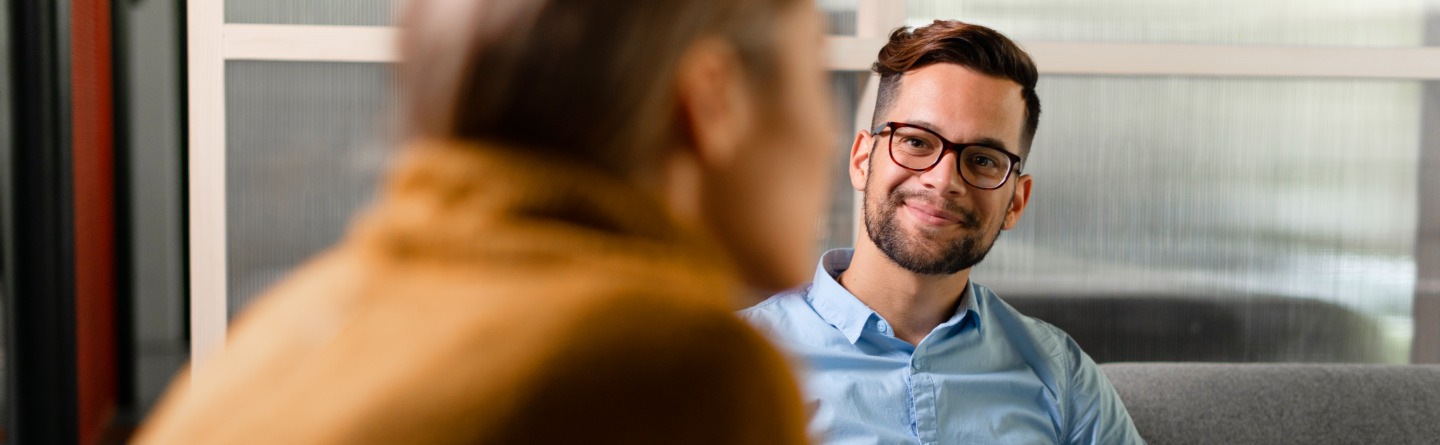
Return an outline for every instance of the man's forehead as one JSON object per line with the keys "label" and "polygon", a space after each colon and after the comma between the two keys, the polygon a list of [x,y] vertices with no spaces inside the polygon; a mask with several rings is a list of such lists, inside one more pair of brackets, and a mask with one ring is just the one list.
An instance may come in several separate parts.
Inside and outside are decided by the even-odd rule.
{"label": "man's forehead", "polygon": [[987,137],[1009,141],[1008,145],[1017,147],[1024,127],[1025,112],[1022,86],[1010,79],[986,75],[956,64],[935,64],[905,73],[899,80],[897,93],[888,113],[890,120],[899,120],[913,123],[919,121],[948,138],[976,138]]}

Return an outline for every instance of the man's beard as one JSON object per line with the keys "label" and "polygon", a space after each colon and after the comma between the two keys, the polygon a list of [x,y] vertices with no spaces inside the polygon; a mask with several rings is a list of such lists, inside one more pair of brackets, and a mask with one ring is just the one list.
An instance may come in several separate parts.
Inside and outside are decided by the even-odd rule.
{"label": "man's beard", "polygon": [[999,223],[987,237],[979,217],[975,212],[944,200],[932,204],[960,217],[959,226],[968,229],[979,229],[978,233],[969,232],[940,246],[941,250],[935,254],[929,254],[926,241],[908,238],[906,233],[899,227],[896,213],[906,199],[917,198],[927,200],[929,194],[921,191],[895,189],[880,203],[880,208],[873,208],[868,180],[863,208],[868,236],[880,251],[901,267],[913,273],[927,275],[950,275],[973,267],[983,261],[1001,231]]}

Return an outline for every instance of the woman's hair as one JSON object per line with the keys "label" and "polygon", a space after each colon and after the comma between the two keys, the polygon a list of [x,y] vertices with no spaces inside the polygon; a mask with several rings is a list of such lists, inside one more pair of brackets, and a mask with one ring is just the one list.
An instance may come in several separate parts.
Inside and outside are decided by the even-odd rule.
{"label": "woman's hair", "polygon": [[408,137],[492,142],[496,145],[584,162],[621,175],[659,160],[659,147],[675,138],[675,68],[683,52],[700,37],[718,36],[733,45],[750,83],[765,92],[777,72],[775,33],[795,0],[410,0],[404,13],[400,40],[402,109]]}
{"label": "woman's hair", "polygon": [[1025,124],[1021,140],[1021,156],[1027,156],[1038,125],[1041,106],[1035,90],[1038,78],[1037,69],[1027,53],[1007,37],[987,27],[949,20],[936,20],[932,24],[915,29],[899,28],[890,34],[889,41],[879,52],[877,62],[871,67],[881,78],[872,126],[880,125],[891,103],[898,94],[899,84],[904,73],[939,63],[956,64],[986,75],[1012,80],[1021,86],[1026,111]]}

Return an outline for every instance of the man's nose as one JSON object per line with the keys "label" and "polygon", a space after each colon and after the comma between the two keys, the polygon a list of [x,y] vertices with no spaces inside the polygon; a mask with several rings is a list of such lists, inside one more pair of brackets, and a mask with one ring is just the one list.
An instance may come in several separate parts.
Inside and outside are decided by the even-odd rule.
{"label": "man's nose", "polygon": [[939,162],[930,169],[920,174],[921,183],[927,188],[935,190],[940,193],[950,195],[963,194],[966,188],[957,166],[958,160],[958,154],[952,150],[945,150],[941,155]]}

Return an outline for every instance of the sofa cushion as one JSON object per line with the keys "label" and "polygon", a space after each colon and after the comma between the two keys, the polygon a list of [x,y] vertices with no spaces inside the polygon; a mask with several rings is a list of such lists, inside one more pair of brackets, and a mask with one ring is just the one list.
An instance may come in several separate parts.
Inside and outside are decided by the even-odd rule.
{"label": "sofa cushion", "polygon": [[1440,444],[1440,366],[1428,365],[1280,364],[1240,364],[1114,363],[1101,365],[1127,407],[1141,435],[1153,444]]}

